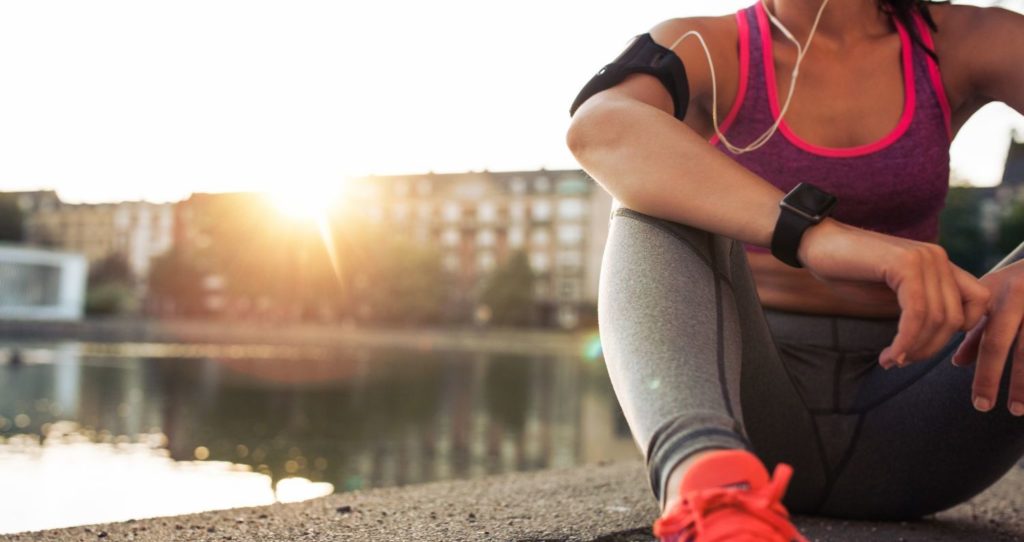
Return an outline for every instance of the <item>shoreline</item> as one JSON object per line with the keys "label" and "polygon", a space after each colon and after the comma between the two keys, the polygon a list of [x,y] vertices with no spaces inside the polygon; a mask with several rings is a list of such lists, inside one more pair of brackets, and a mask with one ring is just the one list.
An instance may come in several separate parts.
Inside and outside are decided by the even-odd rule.
{"label": "shoreline", "polygon": [[440,350],[473,351],[520,354],[580,355],[596,341],[596,330],[563,331],[544,329],[450,327],[394,328],[345,326],[340,324],[304,323],[276,324],[247,322],[236,323],[213,320],[134,320],[117,318],[85,320],[69,322],[51,321],[0,321],[0,341],[47,341],[70,340],[98,343],[230,344],[296,346],[313,347],[374,347],[429,351]]}

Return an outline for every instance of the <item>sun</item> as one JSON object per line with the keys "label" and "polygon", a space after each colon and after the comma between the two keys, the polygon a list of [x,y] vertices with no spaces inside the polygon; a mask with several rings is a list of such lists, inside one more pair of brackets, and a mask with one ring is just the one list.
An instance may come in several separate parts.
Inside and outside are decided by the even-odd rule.
{"label": "sun", "polygon": [[319,222],[325,219],[332,206],[338,203],[341,193],[341,182],[329,185],[325,183],[289,183],[287,187],[276,188],[265,191],[266,196],[272,204],[284,217],[295,220]]}

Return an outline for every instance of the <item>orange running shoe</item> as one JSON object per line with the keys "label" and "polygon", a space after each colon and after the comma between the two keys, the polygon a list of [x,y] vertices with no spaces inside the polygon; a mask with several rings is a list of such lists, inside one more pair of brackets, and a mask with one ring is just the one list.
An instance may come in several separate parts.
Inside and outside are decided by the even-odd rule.
{"label": "orange running shoe", "polygon": [[770,481],[766,468],[756,456],[744,450],[722,450],[712,452],[693,463],[684,475],[680,487],[680,499],[653,524],[654,535],[662,542],[808,542],[789,521],[789,514],[781,502],[792,474],[792,467],[779,463]]}

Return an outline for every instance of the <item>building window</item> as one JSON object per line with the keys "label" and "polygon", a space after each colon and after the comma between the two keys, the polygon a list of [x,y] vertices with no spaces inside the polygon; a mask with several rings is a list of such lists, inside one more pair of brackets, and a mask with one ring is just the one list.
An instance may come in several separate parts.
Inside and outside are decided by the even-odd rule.
{"label": "building window", "polygon": [[480,246],[493,246],[495,242],[496,236],[494,231],[490,229],[483,229],[478,232],[476,238],[477,244]]}
{"label": "building window", "polygon": [[513,227],[508,230],[507,241],[511,248],[519,248],[523,246],[525,239],[525,233],[523,228],[519,227]]}
{"label": "building window", "polygon": [[522,201],[514,201],[509,204],[509,217],[514,222],[520,222],[526,219],[526,204]]}
{"label": "building window", "polygon": [[477,210],[477,217],[480,222],[490,223],[495,221],[497,217],[497,209],[494,203],[490,202],[485,202],[480,204]]}
{"label": "building window", "polygon": [[377,222],[381,221],[383,217],[383,209],[377,205],[369,207],[370,208],[366,211],[371,221]]}
{"label": "building window", "polygon": [[454,222],[458,221],[461,217],[461,209],[458,203],[452,202],[445,203],[443,211],[444,219],[449,222]]}
{"label": "building window", "polygon": [[458,245],[460,238],[459,232],[455,229],[450,228],[445,230],[442,235],[442,244],[445,246],[454,246]]}
{"label": "building window", "polygon": [[582,217],[584,213],[584,203],[582,199],[575,198],[560,200],[558,204],[558,217],[564,220],[576,220]]}
{"label": "building window", "polygon": [[579,225],[571,224],[573,225],[562,225],[558,227],[558,240],[561,245],[575,245],[581,243],[583,236],[583,228]]}
{"label": "building window", "polygon": [[556,192],[560,194],[585,194],[591,185],[583,178],[577,177],[561,178],[556,184]]}
{"label": "building window", "polygon": [[511,191],[515,194],[520,195],[526,193],[526,182],[523,178],[519,177],[514,177],[510,183]]}
{"label": "building window", "polygon": [[550,191],[551,186],[551,182],[549,178],[545,175],[541,175],[534,179],[534,188],[536,192],[542,193],[546,193]]}
{"label": "building window", "polygon": [[431,184],[429,180],[425,178],[421,178],[417,181],[416,188],[417,186],[417,191],[420,196],[426,196],[430,194],[431,190]]}
{"label": "building window", "polygon": [[477,261],[479,270],[482,272],[489,272],[494,269],[496,262],[495,256],[491,251],[479,252]]}
{"label": "building window", "polygon": [[574,280],[559,280],[558,295],[558,299],[566,301],[573,301],[577,300],[579,292],[579,286],[578,281]]}
{"label": "building window", "polygon": [[531,234],[531,243],[535,246],[545,246],[549,243],[550,237],[549,231],[544,228],[534,228]]}
{"label": "building window", "polygon": [[426,221],[430,219],[432,215],[432,208],[430,204],[425,202],[419,204],[418,211],[418,215],[420,219]]}
{"label": "building window", "polygon": [[534,251],[530,257],[530,261],[532,269],[539,273],[544,273],[549,269],[550,263],[549,258],[547,253],[542,251]]}
{"label": "building window", "polygon": [[573,269],[581,267],[583,263],[582,253],[575,250],[564,250],[557,253],[557,262],[559,266]]}
{"label": "building window", "polygon": [[408,194],[409,190],[408,182],[404,179],[399,179],[395,184],[395,191],[396,195],[400,197],[404,197]]}
{"label": "building window", "polygon": [[444,257],[443,261],[443,265],[446,271],[450,272],[454,272],[458,269],[459,265],[459,258],[457,254],[449,254]]}
{"label": "building window", "polygon": [[533,220],[542,222],[551,220],[552,208],[550,201],[546,200],[535,200],[532,205],[531,212]]}

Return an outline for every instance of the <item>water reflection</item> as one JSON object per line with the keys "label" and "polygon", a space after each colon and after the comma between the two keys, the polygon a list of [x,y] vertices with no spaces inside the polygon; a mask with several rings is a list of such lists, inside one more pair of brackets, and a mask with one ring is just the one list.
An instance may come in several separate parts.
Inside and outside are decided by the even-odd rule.
{"label": "water reflection", "polygon": [[[67,472],[40,484],[24,477],[16,501],[55,516],[53,493],[89,500],[109,510],[135,509],[123,504],[129,493],[170,494],[180,488],[206,509],[250,505],[226,495],[233,492],[272,503],[276,484],[279,499],[305,498],[329,486],[344,490],[561,466],[638,456],[599,359],[592,357],[522,356],[424,351],[275,349],[271,347],[221,347],[67,344],[19,347],[21,363],[11,364],[11,355],[0,355],[0,439],[0,478],[10,480],[46,463],[47,454],[59,454],[61,463],[90,462],[111,467],[114,474],[78,475]],[[217,485],[229,474],[240,482],[222,491],[184,480],[191,475]],[[100,513],[83,511],[54,526],[104,521]],[[49,436],[37,452],[26,452],[26,437],[45,435]],[[183,513],[170,506],[127,517]],[[94,494],[97,486],[122,488],[118,495]],[[121,476],[120,464],[133,464],[133,477]],[[0,518],[0,532],[13,532],[10,521]],[[13,496],[8,492],[0,496],[0,506]],[[81,471],[106,472],[106,468],[90,467]]]}

